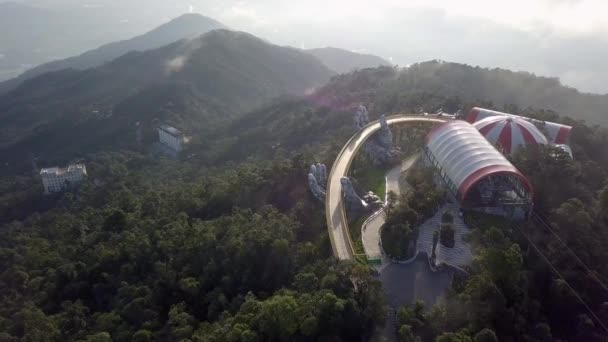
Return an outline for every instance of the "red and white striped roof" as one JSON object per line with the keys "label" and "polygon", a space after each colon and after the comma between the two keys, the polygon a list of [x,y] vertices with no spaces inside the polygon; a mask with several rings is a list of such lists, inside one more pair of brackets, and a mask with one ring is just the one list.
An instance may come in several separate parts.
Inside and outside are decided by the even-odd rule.
{"label": "red and white striped roof", "polygon": [[556,144],[569,144],[570,135],[572,128],[571,126],[561,124],[552,122],[538,120],[522,116],[505,113],[482,108],[474,107],[469,113],[465,120],[472,124],[488,117],[495,116],[506,116],[520,118],[542,127],[541,131],[544,133],[549,143]]}
{"label": "red and white striped roof", "polygon": [[485,138],[504,154],[510,155],[523,146],[528,145],[544,145],[548,144],[548,140],[535,125],[530,122],[518,117],[506,116],[491,116],[476,122],[473,125]]}

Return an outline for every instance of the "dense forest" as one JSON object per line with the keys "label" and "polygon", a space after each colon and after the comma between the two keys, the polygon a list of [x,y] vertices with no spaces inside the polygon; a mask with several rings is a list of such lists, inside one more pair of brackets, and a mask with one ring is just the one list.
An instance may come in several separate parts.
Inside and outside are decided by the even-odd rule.
{"label": "dense forest", "polygon": [[[368,267],[355,264],[336,264],[331,257],[321,207],[311,199],[301,178],[302,171],[311,160],[302,155],[262,162],[246,162],[233,169],[206,175],[170,160],[159,162],[138,154],[104,154],[92,158],[90,170],[98,182],[90,180],[76,191],[41,199],[40,188],[28,195],[28,202],[5,196],[4,203],[10,203],[3,213],[0,288],[3,304],[0,310],[0,327],[4,341],[18,337],[27,340],[89,340],[93,341],[168,340],[192,339],[197,341],[282,340],[289,336],[314,338],[335,336],[347,341],[370,335],[385,315],[379,282],[371,278]],[[13,220],[12,206],[19,204],[18,210],[35,210],[26,207],[30,201],[46,202],[47,211],[30,214],[23,220]]]}
{"label": "dense forest", "polygon": [[[373,118],[383,114],[469,108],[475,104],[573,124],[572,142],[574,161],[549,148],[529,149],[513,157],[514,164],[531,179],[535,189],[535,211],[592,271],[575,261],[569,251],[537,220],[516,224],[477,215],[467,215],[475,260],[465,276],[456,276],[445,298],[433,307],[420,303],[397,310],[398,337],[404,341],[547,341],[551,340],[600,341],[607,335],[600,322],[608,322],[608,290],[601,285],[608,283],[608,186],[607,129],[515,103],[499,106],[486,97],[478,101],[421,90],[399,89],[399,72],[384,66],[335,77],[324,87],[306,98],[285,97],[220,124],[190,145],[184,154],[193,158],[169,159],[152,154],[140,146],[121,146],[102,152],[105,142],[90,152],[77,155],[87,163],[89,179],[76,190],[44,197],[36,173],[7,174],[0,179],[0,340],[115,341],[188,340],[195,341],[380,340],[387,310],[381,285],[367,264],[336,262],[331,255],[323,208],[308,192],[305,175],[311,162],[331,163],[351,132],[351,110],[360,103],[366,104]],[[422,216],[436,201],[432,195],[428,204],[408,199],[408,210]],[[433,189],[423,190],[428,176],[422,171],[411,179],[425,195]],[[546,255],[566,281],[554,272],[538,251]],[[69,154],[46,162],[69,160]],[[575,295],[591,306],[587,309]]]}

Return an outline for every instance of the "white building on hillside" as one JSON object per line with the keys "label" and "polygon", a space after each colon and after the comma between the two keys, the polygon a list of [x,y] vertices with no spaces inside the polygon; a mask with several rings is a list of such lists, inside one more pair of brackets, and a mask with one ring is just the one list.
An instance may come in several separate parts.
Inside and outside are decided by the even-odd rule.
{"label": "white building on hillside", "polygon": [[160,143],[170,148],[176,152],[180,152],[183,148],[183,145],[185,141],[185,137],[183,133],[179,130],[171,126],[163,125],[158,128],[159,138]]}
{"label": "white building on hillside", "polygon": [[62,191],[81,182],[87,175],[86,166],[83,164],[73,164],[65,168],[56,167],[48,168],[43,168],[40,173],[44,187],[45,193],[54,193]]}

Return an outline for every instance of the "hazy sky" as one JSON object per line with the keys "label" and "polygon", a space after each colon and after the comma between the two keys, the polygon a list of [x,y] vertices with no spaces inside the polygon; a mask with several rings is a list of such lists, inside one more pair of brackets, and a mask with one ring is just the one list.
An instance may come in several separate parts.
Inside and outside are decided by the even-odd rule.
{"label": "hazy sky", "polygon": [[564,83],[586,91],[608,93],[608,23],[608,0],[512,0],[506,1],[474,0],[380,0],[371,1],[355,0],[319,0],[297,1],[266,0],[250,1],[201,1],[191,1],[195,11],[209,14],[235,28],[251,31],[278,43],[306,47],[332,45],[358,51],[375,53],[402,65],[435,58],[490,67],[502,67],[533,72],[542,75],[560,77]]}
{"label": "hazy sky", "polygon": [[540,75],[558,77],[566,84],[584,91],[608,93],[608,18],[608,0],[372,0],[305,0],[301,1],[269,0],[241,1],[225,0],[23,0],[28,2],[56,6],[67,3],[73,6],[119,6],[125,9],[125,17],[145,13],[161,21],[190,10],[210,16],[233,28],[250,32],[278,44],[307,48],[312,47],[333,46],[379,55],[401,65],[432,59],[439,59],[489,67],[500,67],[533,72]]}
{"label": "hazy sky", "polygon": [[[517,29],[533,32],[540,30],[558,32],[562,34],[577,34],[601,31],[607,32],[608,24],[606,18],[607,2],[603,0],[517,0],[503,1],[475,0],[378,0],[371,1],[357,0],[321,0],[295,1],[259,0],[257,1],[215,2],[215,5],[226,19],[244,19],[255,22],[259,25],[281,25],[294,20],[307,20],[312,19],[319,22],[332,22],[356,19],[378,24],[383,22],[388,15],[395,12],[422,9],[433,9],[442,11],[448,16],[486,19],[496,23],[507,25]],[[192,1],[195,7],[199,4],[203,7],[214,2],[200,1]]]}

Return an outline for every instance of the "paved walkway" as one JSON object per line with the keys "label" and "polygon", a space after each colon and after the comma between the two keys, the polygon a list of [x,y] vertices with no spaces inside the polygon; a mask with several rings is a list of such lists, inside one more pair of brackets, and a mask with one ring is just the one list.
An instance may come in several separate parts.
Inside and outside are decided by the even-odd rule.
{"label": "paved walkway", "polygon": [[434,272],[430,269],[426,255],[420,255],[411,263],[407,264],[391,263],[383,267],[379,277],[383,285],[384,290],[389,306],[396,308],[413,303],[417,300],[421,300],[425,302],[428,309],[439,300],[445,289],[449,287],[451,282],[452,276],[449,272]]}
{"label": "paved walkway", "polygon": [[448,203],[441,208],[432,218],[428,220],[419,227],[419,234],[416,247],[417,251],[422,251],[426,252],[428,256],[431,256],[433,243],[433,232],[439,229],[441,221],[441,217],[446,211],[450,212],[454,219],[453,225],[455,230],[455,245],[452,249],[444,246],[439,242],[436,249],[436,264],[446,263],[453,266],[462,267],[470,264],[472,260],[472,255],[470,249],[470,245],[463,240],[464,236],[470,232],[459,213],[459,209],[458,205],[452,203]]}
{"label": "paved walkway", "polygon": [[[362,240],[366,255],[368,260],[378,260],[382,259],[382,255],[380,243],[380,230],[386,219],[386,215],[383,210],[374,214],[362,225],[361,232]],[[400,192],[399,181],[401,174],[409,169],[415,162],[419,158],[416,156],[403,161],[400,165],[398,165],[387,172],[386,177],[386,192],[393,191],[399,196]]]}
{"label": "paved walkway", "polygon": [[380,242],[380,229],[384,223],[386,219],[386,215],[383,209],[380,213],[374,214],[373,218],[368,221],[362,225],[361,232],[362,240],[366,255],[368,260],[380,260],[382,257]]}

